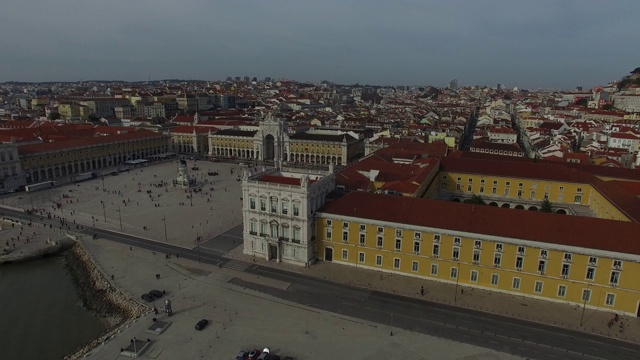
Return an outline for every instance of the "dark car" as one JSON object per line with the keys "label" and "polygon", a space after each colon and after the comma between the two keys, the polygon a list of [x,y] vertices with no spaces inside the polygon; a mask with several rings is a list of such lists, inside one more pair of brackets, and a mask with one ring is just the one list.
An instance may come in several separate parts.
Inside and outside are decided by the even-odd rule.
{"label": "dark car", "polygon": [[258,358],[258,360],[267,360],[271,359],[271,355],[270,350],[268,347],[265,347],[262,352]]}
{"label": "dark car", "polygon": [[257,360],[261,353],[261,351],[257,349],[256,349],[249,351],[248,358],[250,360]]}
{"label": "dark car", "polygon": [[151,290],[148,294],[154,298],[157,299],[161,298],[163,295],[162,291],[156,290]]}
{"label": "dark car", "polygon": [[235,360],[247,360],[248,358],[248,354],[250,354],[246,351],[239,351],[239,352],[236,356]]}
{"label": "dark car", "polygon": [[195,166],[191,168],[191,170],[196,171],[200,170],[198,169],[200,168]]}
{"label": "dark car", "polygon": [[151,302],[155,300],[155,298],[151,295],[147,293],[141,295],[141,298],[147,302]]}
{"label": "dark car", "polygon": [[208,320],[204,319],[203,319],[199,321],[198,322],[195,326],[195,329],[199,331],[204,329],[208,323]]}

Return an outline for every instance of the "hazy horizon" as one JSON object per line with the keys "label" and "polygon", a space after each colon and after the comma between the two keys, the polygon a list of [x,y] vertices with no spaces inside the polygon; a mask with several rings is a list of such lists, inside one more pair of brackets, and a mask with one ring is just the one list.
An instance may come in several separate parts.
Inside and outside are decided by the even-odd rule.
{"label": "hazy horizon", "polygon": [[507,87],[571,89],[581,85],[586,89],[619,79],[640,65],[640,34],[635,27],[640,2],[628,0],[604,3],[593,0],[539,1],[529,2],[499,0],[438,2],[405,0],[392,2],[355,0],[314,2],[302,1],[223,1],[187,0],[180,3],[166,0],[113,1],[67,0],[45,3],[34,0],[5,0],[0,18],[0,30],[6,35],[0,43],[4,50],[0,58],[0,81],[49,82],[73,82],[82,80],[137,81],[174,79],[215,81],[237,76],[317,82],[325,80],[340,84],[446,86],[454,77],[460,86],[475,85],[495,87],[499,82]]}

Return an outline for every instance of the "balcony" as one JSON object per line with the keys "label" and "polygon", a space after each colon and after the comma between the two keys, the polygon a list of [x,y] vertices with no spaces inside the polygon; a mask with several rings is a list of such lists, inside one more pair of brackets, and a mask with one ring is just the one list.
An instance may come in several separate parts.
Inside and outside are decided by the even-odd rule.
{"label": "balcony", "polygon": [[250,231],[250,233],[249,231],[250,235],[257,235],[257,232],[255,231]]}

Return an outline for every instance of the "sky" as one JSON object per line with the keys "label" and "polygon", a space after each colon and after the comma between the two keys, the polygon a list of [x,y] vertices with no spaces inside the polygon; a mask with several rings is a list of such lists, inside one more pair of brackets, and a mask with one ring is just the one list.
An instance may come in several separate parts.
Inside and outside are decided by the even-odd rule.
{"label": "sky", "polygon": [[591,87],[619,79],[640,65],[640,0],[451,0],[445,1],[365,0],[228,0],[2,0],[0,11],[0,81],[74,81],[93,79],[135,81],[169,79],[223,80],[228,76],[271,77],[313,82],[325,80],[345,84],[446,86],[454,78],[462,85],[503,85],[529,89]]}

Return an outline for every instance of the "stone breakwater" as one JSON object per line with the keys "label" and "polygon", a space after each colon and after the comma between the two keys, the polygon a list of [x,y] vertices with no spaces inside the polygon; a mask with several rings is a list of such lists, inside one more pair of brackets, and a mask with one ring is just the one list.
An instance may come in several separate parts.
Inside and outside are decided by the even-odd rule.
{"label": "stone breakwater", "polygon": [[148,312],[149,308],[133,300],[110,283],[95,265],[94,261],[81,244],[78,244],[65,253],[65,265],[75,284],[82,302],[85,307],[102,318],[115,320],[115,324],[99,337],[79,349],[73,354],[64,358],[68,360],[73,360],[81,358],[88,352],[112,338],[124,326]]}

